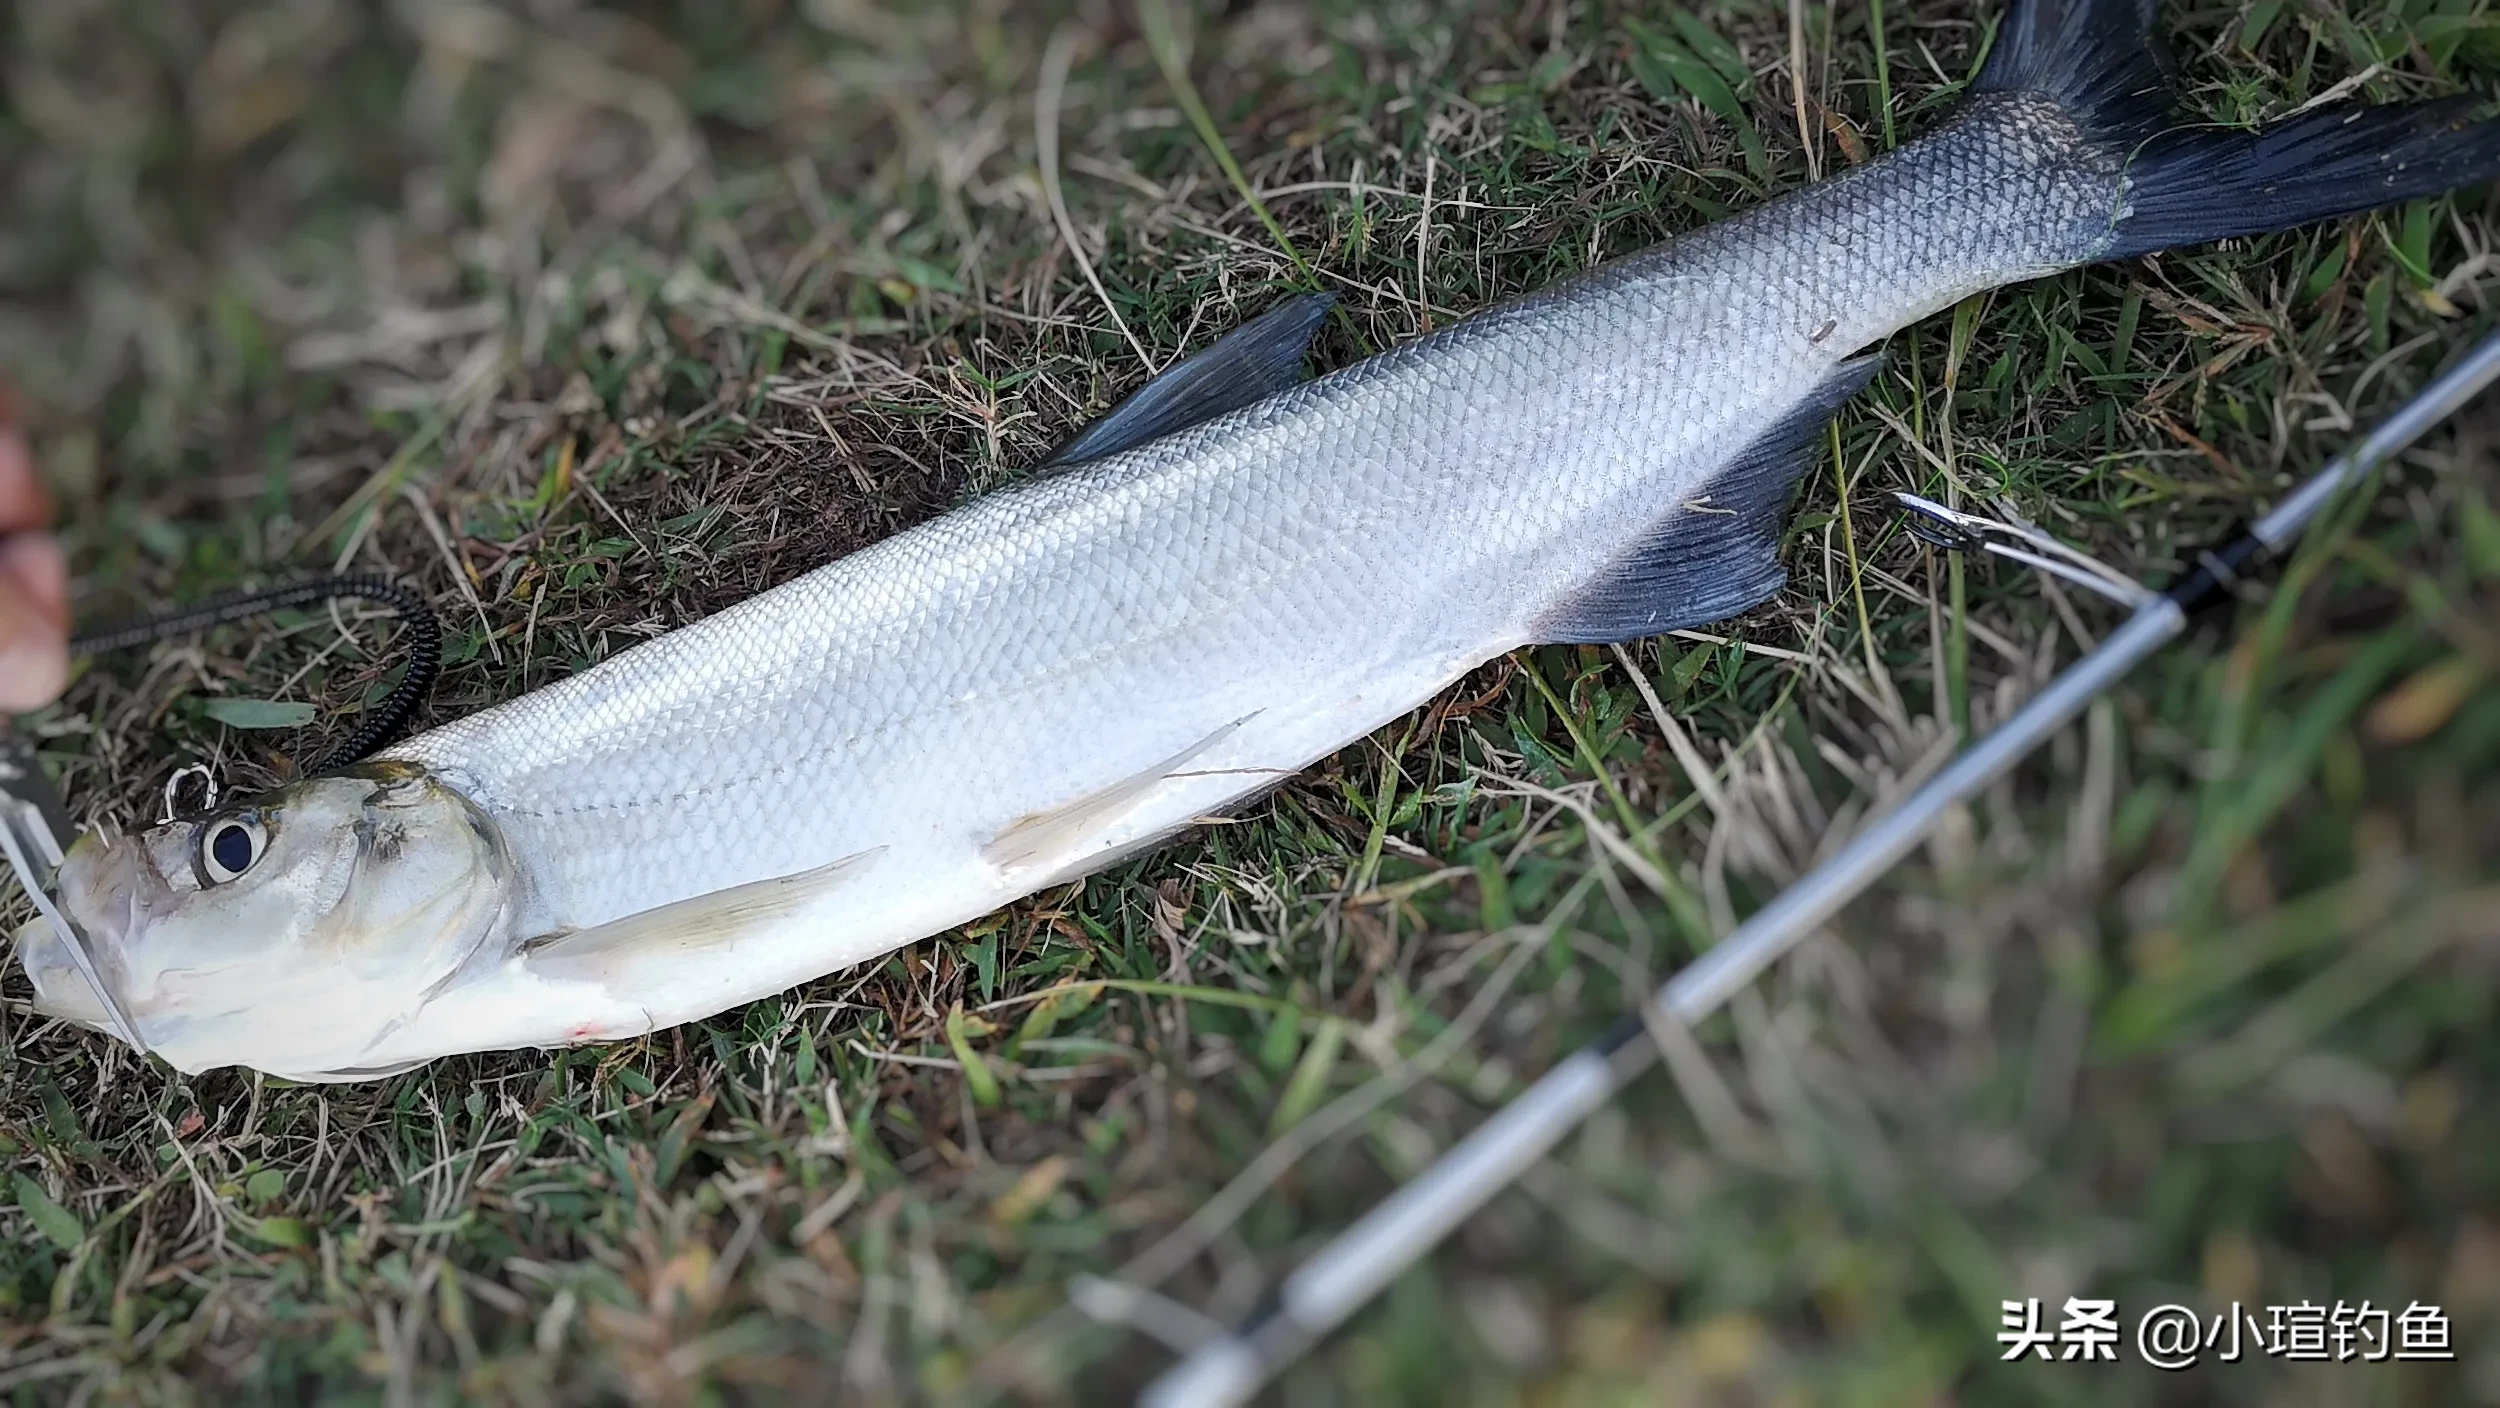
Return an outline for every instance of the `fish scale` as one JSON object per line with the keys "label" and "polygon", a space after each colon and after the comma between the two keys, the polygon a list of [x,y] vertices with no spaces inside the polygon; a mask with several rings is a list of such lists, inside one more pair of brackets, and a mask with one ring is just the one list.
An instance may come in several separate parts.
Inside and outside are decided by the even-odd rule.
{"label": "fish scale", "polygon": [[[1524,642],[1528,626],[1669,515],[1849,352],[1966,293],[2084,258],[2107,227],[2117,182],[2078,163],[2054,167],[2053,108],[2028,120],[1966,122],[1882,164],[1437,333],[1209,424],[991,496],[554,685],[409,741],[387,755],[435,768],[502,822],[534,888],[538,927],[581,927],[887,843],[897,815],[956,818],[954,841],[967,854],[1011,820],[1149,766],[1243,715],[1303,698],[1361,696],[1389,660],[1429,653],[1467,667]],[[1295,769],[1347,740],[1298,732],[1281,719],[1256,731],[1260,763]],[[1365,718],[1385,722],[1418,700],[1381,697]],[[1962,216],[1985,195],[1989,220]]]}
{"label": "fish scale", "polygon": [[[1909,323],[1988,288],[2107,258],[2287,226],[2460,185],[2500,170],[2500,134],[2441,103],[2311,114],[2247,134],[2172,119],[2136,0],[2035,0],[2010,17],[1972,98],[1934,133],[1826,182],[1482,313],[1322,378],[1291,385],[1318,303],[1287,303],[1152,381],[1028,479],[520,698],[407,740],[368,769],[112,848],[83,842],[62,871],[65,902],[92,930],[149,1041],[185,1069],[238,1061],[309,1078],[354,1078],[452,1052],[622,1037],[705,1016],[868,959],[1104,865],[1224,810],[1417,707],[1481,662],[1528,643],[1618,641],[1740,613],[1777,593],[1779,525],[1832,412],[1874,372],[1862,352]],[[314,936],[352,947],[361,1010],[289,1031],[210,1002]],[[330,828],[385,815],[405,841],[344,871]],[[36,942],[27,963],[46,1008],[87,1020],[60,962]],[[181,873],[219,826],[253,861],[229,881]],[[471,928],[450,936],[414,917],[439,910]]]}

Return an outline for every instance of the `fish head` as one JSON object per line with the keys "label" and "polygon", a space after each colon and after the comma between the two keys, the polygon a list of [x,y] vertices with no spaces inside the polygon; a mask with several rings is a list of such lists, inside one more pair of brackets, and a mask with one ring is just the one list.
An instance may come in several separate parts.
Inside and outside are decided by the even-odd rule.
{"label": "fish head", "polygon": [[[342,1071],[484,950],[501,947],[512,905],[510,856],[492,819],[455,788],[414,764],[383,762],[315,778],[214,811],[109,841],[89,832],[66,855],[55,882],[61,907],[86,939],[94,964],[149,1048],[188,1072],[236,1063],[282,1074]],[[46,921],[37,919],[17,939],[42,1011],[110,1029],[105,1010]]]}

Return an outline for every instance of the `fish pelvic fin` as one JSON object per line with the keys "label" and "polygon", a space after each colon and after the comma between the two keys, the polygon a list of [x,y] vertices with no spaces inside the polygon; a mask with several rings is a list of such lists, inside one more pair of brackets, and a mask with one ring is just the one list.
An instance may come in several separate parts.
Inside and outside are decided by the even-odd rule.
{"label": "fish pelvic fin", "polygon": [[1779,539],[1795,487],[1816,458],[1826,429],[1839,407],[1867,385],[1884,363],[1880,352],[1840,363],[1784,419],[1736,456],[1700,493],[1672,506],[1631,553],[1610,564],[1576,594],[1532,625],[1533,640],[1554,644],[1615,644],[1714,622],[1743,613],[1775,596],[1787,582],[1778,558]]}
{"label": "fish pelvic fin", "polygon": [[1101,417],[1066,440],[1043,463],[1044,468],[1064,467],[1124,451],[1258,402],[1307,380],[1309,344],[1336,302],[1332,294],[1305,294],[1293,298],[1242,325],[1199,352],[1165,369]]}
{"label": "fish pelvic fin", "polygon": [[2249,130],[2213,127],[2176,111],[2168,55],[2154,32],[2155,0],[2014,0],[1972,90],[1980,94],[2030,94],[2051,101],[2124,175],[2108,235],[2092,258],[2111,259],[2285,230],[2500,179],[2500,122],[2472,119],[2481,100],[2466,97],[2377,106],[2341,104]]}
{"label": "fish pelvic fin", "polygon": [[653,959],[726,949],[742,937],[787,918],[865,871],[885,850],[881,847],[847,856],[823,866],[683,900],[588,928],[532,938],[519,946],[519,957],[532,974],[552,979],[606,982],[628,966]]}
{"label": "fish pelvic fin", "polygon": [[1189,747],[1118,782],[1053,807],[1026,814],[1011,823],[982,847],[981,858],[1011,874],[1043,867],[1059,871],[1091,859],[1116,859],[1121,850],[1100,845],[1104,833],[1144,798],[1236,732],[1255,714],[1221,727]]}

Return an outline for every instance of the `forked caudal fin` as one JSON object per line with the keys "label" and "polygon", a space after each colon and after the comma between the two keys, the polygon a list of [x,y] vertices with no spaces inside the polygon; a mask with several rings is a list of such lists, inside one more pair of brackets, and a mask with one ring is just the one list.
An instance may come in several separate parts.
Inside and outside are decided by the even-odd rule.
{"label": "forked caudal fin", "polygon": [[[2107,260],[2287,229],[2500,179],[2500,121],[2471,119],[2481,100],[2469,97],[2382,106],[2336,106],[2248,131],[2203,124],[2177,110],[2169,60],[2154,31],[2158,0],[2012,0],[1974,85],[1975,121],[1990,121],[1989,96],[2022,94],[2054,105],[2121,180],[2106,235],[2085,260]],[[1785,581],[1775,551],[1786,501],[1831,414],[1873,374],[1872,358],[1843,364],[1787,418],[1723,468],[1701,502],[1671,506],[1638,547],[1532,625],[1534,639],[1550,644],[1621,641],[1733,616],[1771,597]]]}
{"label": "forked caudal fin", "polygon": [[2247,131],[2200,124],[2176,110],[2167,55],[2155,33],[2155,0],[2014,0],[1973,89],[1978,92],[2029,92],[2048,98],[2123,165],[2125,184],[2109,240],[2095,256],[2110,259],[2282,230],[2441,193],[2500,177],[2500,122],[2470,120],[2479,100],[2470,97],[2381,106],[2338,105]]}

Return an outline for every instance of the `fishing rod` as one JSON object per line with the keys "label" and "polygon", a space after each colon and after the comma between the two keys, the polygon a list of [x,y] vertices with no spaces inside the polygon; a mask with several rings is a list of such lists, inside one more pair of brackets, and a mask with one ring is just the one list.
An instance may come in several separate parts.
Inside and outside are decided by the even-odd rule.
{"label": "fishing rod", "polygon": [[2494,333],[2385,421],[2356,448],[2334,459],[2243,533],[2197,557],[2183,580],[2159,593],[2115,576],[2052,538],[1902,495],[1918,537],[1954,551],[1994,551],[2136,605],[2127,622],[1907,798],[1661,987],[1638,1012],[1562,1062],[1293,1272],[1266,1308],[1238,1328],[1199,1347],[1148,1386],[1138,1401],[1147,1408],[1240,1404],[1425,1255],[1659,1058],[1656,1041],[1642,1039],[1656,1015],[1689,1026],[1702,1021],[1919,845],[1945,812],[1993,783],[2142,661],[2186,629],[2193,614],[2229,598],[2235,585],[2266,560],[2279,556],[2337,496],[2457,411],[2500,376],[2500,333]]}

